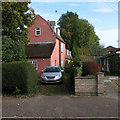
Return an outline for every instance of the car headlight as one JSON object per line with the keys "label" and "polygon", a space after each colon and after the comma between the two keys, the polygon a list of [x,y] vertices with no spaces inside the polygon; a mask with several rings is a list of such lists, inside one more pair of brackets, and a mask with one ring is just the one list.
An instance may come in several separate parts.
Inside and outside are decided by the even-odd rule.
{"label": "car headlight", "polygon": [[45,78],[45,76],[43,75],[41,75],[41,78]]}
{"label": "car headlight", "polygon": [[60,79],[62,77],[60,76],[56,76],[55,79]]}

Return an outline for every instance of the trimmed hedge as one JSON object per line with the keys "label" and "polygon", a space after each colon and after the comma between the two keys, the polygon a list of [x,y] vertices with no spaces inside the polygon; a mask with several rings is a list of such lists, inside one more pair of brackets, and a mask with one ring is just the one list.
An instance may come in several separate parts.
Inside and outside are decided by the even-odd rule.
{"label": "trimmed hedge", "polygon": [[17,86],[17,89],[20,89],[22,93],[28,93],[32,92],[35,87],[37,84],[37,74],[36,70],[32,64],[28,62],[12,62],[8,63],[4,63],[2,67],[2,82],[3,92],[7,92],[10,93],[15,91],[16,89]]}
{"label": "trimmed hedge", "polygon": [[85,61],[87,62],[83,62],[83,65],[82,76],[92,75],[96,75],[98,71],[99,73],[100,71],[100,65],[98,63],[91,61]]}

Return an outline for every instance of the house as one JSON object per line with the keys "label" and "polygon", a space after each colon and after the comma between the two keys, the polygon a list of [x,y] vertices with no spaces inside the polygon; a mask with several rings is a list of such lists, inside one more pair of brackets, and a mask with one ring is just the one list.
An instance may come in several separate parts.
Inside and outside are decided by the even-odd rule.
{"label": "house", "polygon": [[119,48],[112,47],[114,46],[109,46],[105,48],[106,52],[107,50],[109,54],[114,52]]}
{"label": "house", "polygon": [[26,47],[26,54],[29,62],[31,62],[35,67],[37,71],[38,77],[40,77],[41,73],[40,71],[44,69],[47,66],[60,66],[64,67],[65,65],[65,63],[66,59],[69,63],[70,62],[72,58],[71,53],[69,50],[66,50],[65,43],[65,42],[61,36],[60,37],[60,32],[59,27],[56,25],[55,21],[47,21],[40,16],[38,14],[33,24],[28,28],[28,38],[30,41]]}
{"label": "house", "polygon": [[[120,48],[115,48],[111,46],[110,46],[106,48],[108,50],[109,54],[107,55],[103,55],[105,56],[100,57],[101,65],[101,71],[105,72],[106,73],[110,73],[111,69],[110,71],[110,59],[114,57],[115,56],[117,56],[117,61],[119,61],[120,53]],[[113,61],[113,63],[116,63],[116,61]],[[118,63],[119,65],[120,63],[120,62]],[[116,65],[117,67],[118,67],[118,65]],[[119,68],[116,68],[116,70],[117,69]]]}

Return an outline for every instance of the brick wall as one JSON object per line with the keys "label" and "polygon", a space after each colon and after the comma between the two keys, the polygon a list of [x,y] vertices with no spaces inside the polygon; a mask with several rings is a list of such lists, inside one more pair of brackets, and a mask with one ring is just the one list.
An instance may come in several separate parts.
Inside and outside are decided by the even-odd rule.
{"label": "brick wall", "polygon": [[53,51],[51,57],[51,67],[52,65],[52,60],[54,60],[54,64],[56,59],[56,66],[59,66],[59,41],[60,40],[56,39],[56,43]]}
{"label": "brick wall", "polygon": [[104,93],[104,73],[100,72],[98,72],[97,75],[97,77],[75,77],[75,95],[100,95]]}
{"label": "brick wall", "polygon": [[[34,24],[29,27],[28,30],[28,38],[30,41],[31,42],[55,42],[56,37],[55,36],[53,32],[48,24],[42,17],[38,15],[35,21],[34,20]],[[36,36],[35,34],[35,30],[36,28],[40,28],[40,36]]]}
{"label": "brick wall", "polygon": [[51,63],[50,58],[29,58],[28,61],[37,61],[37,65],[38,69],[37,68],[37,73],[38,79],[41,75],[41,70],[44,70],[46,68],[44,67],[50,66],[50,61]]}

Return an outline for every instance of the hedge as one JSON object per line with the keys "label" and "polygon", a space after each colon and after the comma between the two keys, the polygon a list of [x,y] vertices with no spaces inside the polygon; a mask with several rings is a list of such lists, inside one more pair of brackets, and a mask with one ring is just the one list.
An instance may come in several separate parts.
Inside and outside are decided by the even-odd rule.
{"label": "hedge", "polygon": [[8,93],[12,92],[16,90],[16,87],[21,90],[22,93],[28,93],[32,92],[34,88],[37,84],[37,74],[36,70],[32,64],[27,62],[12,62],[8,63],[4,63],[2,67],[2,84],[3,92],[7,90]]}
{"label": "hedge", "polygon": [[83,65],[82,76],[91,75],[96,75],[98,71],[99,73],[100,71],[100,65],[98,63],[91,61],[85,61],[87,62],[83,62]]}
{"label": "hedge", "polygon": [[109,58],[109,67],[110,75],[113,75],[120,76],[120,60],[119,55],[115,55],[117,56],[113,56]]}

